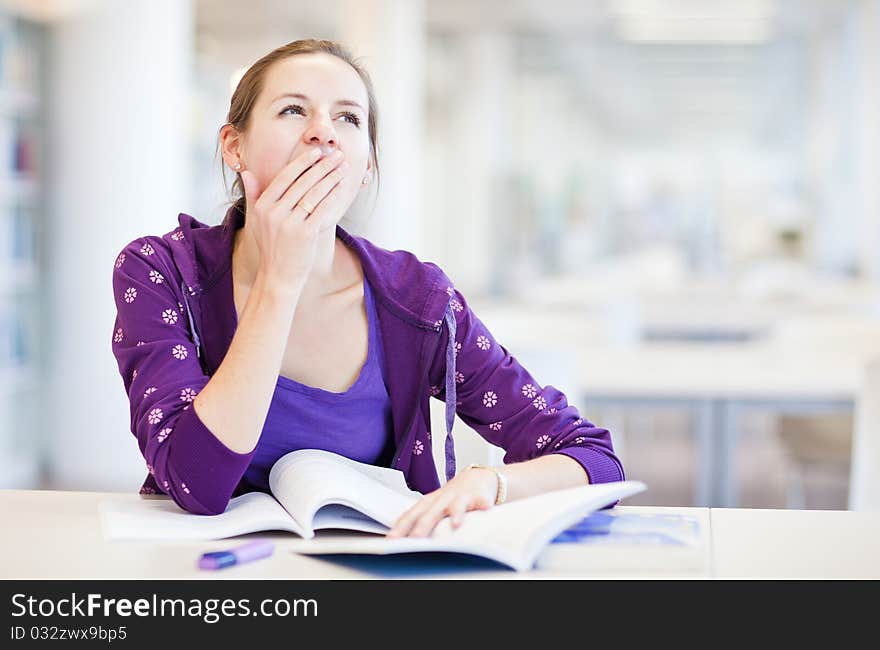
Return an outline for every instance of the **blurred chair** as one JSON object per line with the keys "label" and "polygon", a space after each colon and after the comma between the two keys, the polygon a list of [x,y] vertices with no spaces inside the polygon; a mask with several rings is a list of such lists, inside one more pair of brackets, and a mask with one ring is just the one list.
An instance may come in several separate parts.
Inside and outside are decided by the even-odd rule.
{"label": "blurred chair", "polygon": [[853,424],[853,416],[848,413],[823,413],[807,415],[786,415],[778,417],[778,434],[784,450],[785,466],[786,507],[796,509],[840,509],[845,507],[849,479]]}
{"label": "blurred chair", "polygon": [[866,365],[863,371],[861,384],[856,406],[856,414],[852,454],[852,466],[849,497],[849,510],[880,510],[880,361],[875,361]]}
{"label": "blurred chair", "polygon": [[880,381],[874,377],[880,370],[876,369],[880,352],[880,323],[875,319],[831,311],[828,315],[797,316],[778,323],[775,332],[778,346],[802,353],[804,349],[829,362],[854,363],[865,369],[856,401],[856,414],[818,414],[806,416],[782,416],[779,421],[779,436],[786,453],[787,462],[788,507],[799,508],[809,507],[806,491],[810,482],[822,482],[827,493],[848,491],[849,495],[824,507],[843,507],[848,504],[851,510],[857,502],[859,509],[880,507],[880,447],[875,439],[880,429]]}

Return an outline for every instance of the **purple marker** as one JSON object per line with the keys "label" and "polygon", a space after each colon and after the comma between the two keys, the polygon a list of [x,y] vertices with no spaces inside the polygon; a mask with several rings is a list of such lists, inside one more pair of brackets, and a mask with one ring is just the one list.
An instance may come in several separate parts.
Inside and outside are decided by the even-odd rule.
{"label": "purple marker", "polygon": [[271,556],[274,550],[274,543],[267,541],[258,540],[233,548],[223,551],[206,553],[201,556],[198,563],[198,568],[206,570],[215,570]]}

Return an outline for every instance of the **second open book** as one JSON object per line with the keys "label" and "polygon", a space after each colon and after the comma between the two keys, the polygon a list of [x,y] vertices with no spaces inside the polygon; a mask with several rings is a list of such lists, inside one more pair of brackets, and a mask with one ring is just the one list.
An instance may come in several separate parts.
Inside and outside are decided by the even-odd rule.
{"label": "second open book", "polygon": [[[232,498],[225,512],[211,517],[184,512],[171,499],[144,499],[134,503],[108,501],[102,504],[102,518],[106,536],[112,539],[205,540],[226,538],[247,533],[275,530],[290,531],[312,542],[296,546],[297,552],[314,554],[333,553],[362,553],[379,554],[430,551],[461,552],[485,557],[519,570],[530,569],[541,550],[552,538],[588,514],[645,489],[644,484],[633,480],[577,487],[545,493],[482,510],[468,512],[459,528],[453,529],[448,518],[441,520],[430,537],[389,539],[384,536],[402,514],[423,496],[407,487],[401,471],[361,463],[327,451],[308,449],[291,452],[279,459],[270,471],[269,484],[272,494],[253,492]],[[344,529],[376,534],[324,540],[315,537],[316,529]]]}

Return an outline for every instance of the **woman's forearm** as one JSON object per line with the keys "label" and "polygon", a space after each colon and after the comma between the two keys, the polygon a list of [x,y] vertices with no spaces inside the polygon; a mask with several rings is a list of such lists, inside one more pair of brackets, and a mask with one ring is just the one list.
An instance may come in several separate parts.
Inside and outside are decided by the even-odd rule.
{"label": "woman's forearm", "polygon": [[224,359],[212,377],[194,400],[193,407],[207,428],[228,448],[238,453],[249,453],[254,449],[259,439],[272,398],[301,290],[275,286],[258,273],[232,340]]}
{"label": "woman's forearm", "polygon": [[518,499],[550,491],[585,485],[589,484],[588,476],[581,464],[571,457],[561,454],[550,454],[526,461],[498,467],[498,469],[506,474],[508,480],[507,493],[507,502]]}

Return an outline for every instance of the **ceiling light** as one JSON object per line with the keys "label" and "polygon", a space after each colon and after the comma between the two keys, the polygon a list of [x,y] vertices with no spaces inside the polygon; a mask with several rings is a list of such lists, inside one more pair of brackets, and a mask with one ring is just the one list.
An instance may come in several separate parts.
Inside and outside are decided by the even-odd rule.
{"label": "ceiling light", "polygon": [[769,21],[741,20],[712,20],[647,19],[643,20],[623,20],[618,23],[617,30],[620,37],[624,40],[632,42],[650,43],[728,43],[751,44],[765,43],[771,39],[773,29]]}

